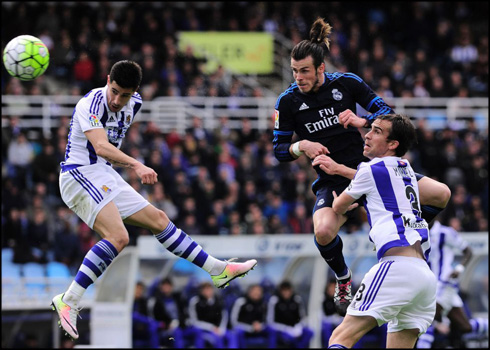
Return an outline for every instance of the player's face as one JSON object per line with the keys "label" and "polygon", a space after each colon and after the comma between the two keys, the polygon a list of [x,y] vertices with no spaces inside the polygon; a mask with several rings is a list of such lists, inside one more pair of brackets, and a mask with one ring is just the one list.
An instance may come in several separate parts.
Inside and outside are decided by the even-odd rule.
{"label": "player's face", "polygon": [[128,88],[123,88],[119,86],[115,80],[111,82],[109,76],[108,77],[107,86],[108,84],[107,95],[108,105],[109,109],[113,112],[119,112],[127,103],[133,94],[134,94],[135,90]]}
{"label": "player's face", "polygon": [[325,70],[325,66],[323,62],[316,70],[313,63],[313,59],[310,55],[304,59],[296,61],[291,57],[291,67],[293,72],[293,76],[301,92],[305,93],[316,92],[323,83],[324,79],[323,74]]}
{"label": "player's face", "polygon": [[363,155],[371,159],[376,157],[380,157],[394,155],[395,153],[394,151],[397,145],[398,141],[388,140],[388,136],[390,132],[391,128],[391,122],[389,121],[376,119],[372,124],[371,129],[365,136],[365,143],[363,153]]}

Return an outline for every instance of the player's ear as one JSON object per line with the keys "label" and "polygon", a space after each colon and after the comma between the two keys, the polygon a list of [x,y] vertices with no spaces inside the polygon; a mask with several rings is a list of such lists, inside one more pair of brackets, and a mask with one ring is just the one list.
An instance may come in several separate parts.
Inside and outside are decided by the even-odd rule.
{"label": "player's ear", "polygon": [[388,143],[388,148],[391,150],[395,150],[399,145],[399,141],[395,140],[389,140]]}
{"label": "player's ear", "polygon": [[110,83],[110,75],[107,75],[107,85],[111,84]]}
{"label": "player's ear", "polygon": [[325,71],[325,64],[323,61],[318,68],[318,72],[320,73],[324,73]]}

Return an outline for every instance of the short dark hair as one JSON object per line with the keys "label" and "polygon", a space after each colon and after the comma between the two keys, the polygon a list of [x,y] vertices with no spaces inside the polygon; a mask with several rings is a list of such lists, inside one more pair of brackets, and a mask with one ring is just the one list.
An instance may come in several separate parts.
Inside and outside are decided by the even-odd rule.
{"label": "short dark hair", "polygon": [[142,70],[139,64],[133,61],[127,60],[122,60],[124,61],[119,61],[113,65],[110,71],[110,82],[116,81],[119,86],[123,88],[128,88],[132,89],[137,90],[141,82],[142,78]]}
{"label": "short dark hair", "polygon": [[377,119],[390,121],[392,123],[389,135],[388,136],[388,140],[395,140],[399,142],[399,144],[395,151],[395,155],[399,157],[403,156],[416,142],[417,144],[417,138],[415,128],[411,121],[409,117],[404,115],[398,114],[389,114],[385,115],[381,115],[376,118]]}
{"label": "short dark hair", "polygon": [[299,42],[293,49],[290,57],[297,61],[304,59],[309,56],[312,56],[314,67],[317,68],[324,62],[325,48],[329,49],[329,40],[328,36],[330,35],[332,27],[321,18],[318,18],[313,24],[310,30],[310,39]]}

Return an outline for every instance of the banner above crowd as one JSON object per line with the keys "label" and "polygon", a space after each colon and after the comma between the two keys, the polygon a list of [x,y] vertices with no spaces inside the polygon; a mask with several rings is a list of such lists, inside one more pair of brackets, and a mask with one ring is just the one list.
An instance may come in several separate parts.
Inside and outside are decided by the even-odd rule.
{"label": "banner above crowd", "polygon": [[208,73],[214,72],[220,64],[234,73],[241,74],[268,74],[273,72],[273,36],[268,33],[234,32],[181,32],[179,35],[179,50],[185,52],[186,48],[190,45],[193,49],[195,56],[207,59],[205,70]]}

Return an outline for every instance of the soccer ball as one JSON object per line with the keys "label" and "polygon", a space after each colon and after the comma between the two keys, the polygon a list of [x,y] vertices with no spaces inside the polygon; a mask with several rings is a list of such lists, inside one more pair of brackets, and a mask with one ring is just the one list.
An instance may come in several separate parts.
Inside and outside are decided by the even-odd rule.
{"label": "soccer ball", "polygon": [[8,43],[4,50],[3,57],[4,66],[9,74],[23,81],[30,81],[42,75],[46,70],[49,64],[49,52],[46,46],[39,38],[29,35],[22,35],[14,38]]}

